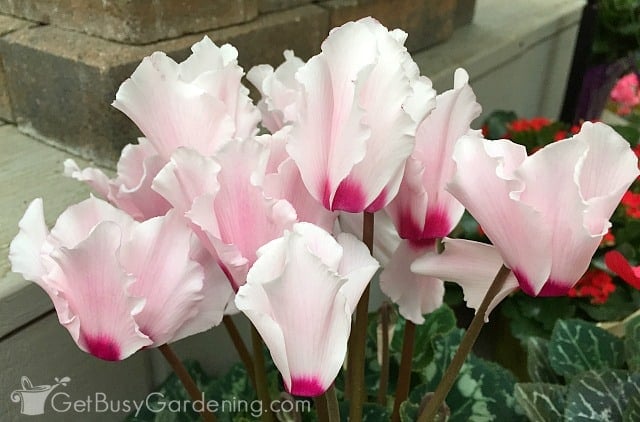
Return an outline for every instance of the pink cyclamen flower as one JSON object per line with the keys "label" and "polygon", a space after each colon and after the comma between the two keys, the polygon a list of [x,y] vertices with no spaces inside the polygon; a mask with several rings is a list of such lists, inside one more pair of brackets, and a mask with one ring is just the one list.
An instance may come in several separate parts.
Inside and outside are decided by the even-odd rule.
{"label": "pink cyclamen flower", "polygon": [[471,88],[468,84],[468,74],[462,69],[457,69],[454,78],[454,88],[437,96],[435,108],[431,112],[420,124],[417,128],[415,149],[407,161],[402,181],[397,195],[386,208],[402,238],[417,242],[447,236],[459,221],[465,208],[444,188],[454,173],[453,149],[456,142],[461,136],[476,132],[470,129],[470,124],[480,114],[481,109]]}
{"label": "pink cyclamen flower", "polygon": [[514,273],[523,291],[531,296],[554,296],[566,294],[588,268],[591,258],[610,226],[609,219],[625,191],[638,175],[637,159],[624,139],[606,124],[586,122],[573,138],[550,144],[528,157],[524,147],[507,140],[492,141],[465,136],[458,141],[453,155],[457,166],[455,175],[448,189],[476,219],[499,252],[504,262]]}
{"label": "pink cyclamen flower", "polygon": [[212,157],[204,157],[195,151],[184,148],[175,152],[171,160],[154,180],[153,188],[167,199],[176,208],[183,211],[204,245],[222,268],[235,291],[245,282],[247,273],[255,261],[258,248],[270,241],[281,236],[297,219],[296,211],[288,201],[267,196],[264,191],[263,184],[270,149],[253,138],[228,143]]}
{"label": "pink cyclamen flower", "polygon": [[139,143],[125,146],[118,161],[116,177],[111,179],[98,168],[89,167],[81,170],[73,159],[67,159],[64,163],[64,175],[86,183],[100,196],[139,221],[143,221],[158,216],[164,215],[172,207],[165,199],[150,188],[154,177],[166,163],[146,138],[139,138]]}
{"label": "pink cyclamen flower", "polygon": [[353,236],[343,233],[335,239],[327,232],[309,223],[298,223],[293,226],[293,230],[263,246],[258,252],[259,258],[249,272],[246,284],[239,289],[236,298],[236,306],[246,314],[258,330],[269,349],[276,365],[283,377],[286,388],[292,395],[317,396],[325,392],[337,375],[344,361],[351,324],[351,316],[364,290],[379,266],[371,256],[365,245]]}
{"label": "pink cyclamen flower", "polygon": [[611,99],[618,104],[618,114],[625,115],[630,113],[632,108],[640,103],[640,96],[639,92],[640,82],[638,76],[635,72],[631,72],[619,79],[612,90],[610,94]]}
{"label": "pink cyclamen flower", "polygon": [[423,254],[434,250],[436,238],[442,238],[450,233],[462,216],[464,208],[445,188],[455,169],[455,164],[452,156],[455,143],[461,136],[476,133],[470,129],[470,124],[480,114],[481,109],[468,82],[468,74],[462,69],[457,69],[454,78],[454,88],[436,97],[436,106],[419,125],[416,134],[416,146],[406,165],[398,193],[385,209],[391,217],[400,236],[403,240],[380,276],[380,288],[393,302],[398,304],[400,315],[417,324],[424,323],[423,314],[432,312],[442,304],[444,285],[443,280],[411,272],[410,266],[414,259]]}
{"label": "pink cyclamen flower", "polygon": [[245,139],[256,134],[260,115],[248,96],[249,90],[240,83],[244,72],[237,62],[237,50],[228,44],[219,47],[206,36],[192,47],[192,53],[184,62],[177,63],[163,52],[156,52],[144,59],[129,79],[123,83],[117,93],[113,106],[124,113],[138,126],[145,136],[163,158],[167,161],[175,149],[182,146],[194,149],[205,155],[211,155],[223,145],[235,138]]}
{"label": "pink cyclamen flower", "polygon": [[[162,345],[213,327],[221,321],[223,310],[230,294],[230,289],[223,295],[224,286],[219,275],[216,280],[206,279],[204,270],[192,255],[197,249],[193,235],[182,218],[174,212],[139,223],[123,212],[94,197],[66,209],[60,216],[50,233],[45,224],[41,199],[34,200],[19,223],[20,231],[11,243],[9,257],[13,270],[42,287],[52,300],[60,321],[81,349],[104,360],[122,360],[142,348]],[[215,288],[215,282],[222,286],[222,291]]]}
{"label": "pink cyclamen flower", "polygon": [[305,185],[313,197],[329,210],[342,210],[350,212],[376,211],[384,207],[397,193],[406,160],[413,150],[417,122],[425,116],[413,111],[414,94],[419,92],[422,102],[424,94],[430,92],[430,81],[419,77],[419,70],[403,45],[407,34],[399,30],[389,31],[373,18],[365,18],[333,29],[322,45],[322,53],[313,57],[296,72],[295,77],[302,87],[297,117],[293,123],[287,150],[297,165]]}
{"label": "pink cyclamen flower", "polygon": [[113,106],[125,113],[140,129],[145,137],[139,139],[139,144],[125,146],[118,164],[116,177],[111,179],[100,170],[95,168],[80,169],[73,160],[65,160],[65,174],[89,184],[98,194],[140,221],[165,214],[170,207],[169,203],[151,188],[154,177],[167,162],[175,149],[187,146],[205,155],[211,155],[225,144],[237,138],[242,139],[255,136],[261,115],[248,96],[248,89],[241,84],[243,70],[237,63],[237,50],[228,43],[218,48],[206,35],[203,40],[193,45],[191,56],[179,64],[162,52],[157,52],[143,59],[130,78],[123,83],[117,93]]}
{"label": "pink cyclamen flower", "polygon": [[247,78],[258,90],[262,97],[257,105],[262,115],[262,125],[273,134],[296,119],[297,111],[297,105],[300,99],[301,89],[300,84],[295,78],[296,71],[304,65],[304,61],[294,55],[292,50],[284,50],[285,61],[274,70],[272,66],[264,64],[253,67],[247,74]]}

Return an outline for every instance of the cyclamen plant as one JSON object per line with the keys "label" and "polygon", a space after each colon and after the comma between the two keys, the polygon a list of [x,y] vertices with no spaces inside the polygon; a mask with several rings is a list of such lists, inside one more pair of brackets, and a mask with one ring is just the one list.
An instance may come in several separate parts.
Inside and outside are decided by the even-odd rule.
{"label": "cyclamen plant", "polygon": [[[638,175],[637,159],[625,140],[603,123],[585,124],[575,136],[545,147],[528,157],[525,148],[508,140],[489,141],[469,126],[481,111],[464,70],[455,71],[453,89],[437,95],[403,45],[408,34],[398,29],[390,31],[370,17],[332,29],[319,54],[304,62],[289,51],[278,69],[263,64],[250,70],[247,77],[263,95],[257,106],[250,101],[234,46],[217,46],[206,37],[192,47],[192,55],[180,64],[160,52],[147,57],[121,86],[113,104],[135,122],[145,136],[123,149],[114,179],[95,168],[80,169],[72,159],[65,162],[65,173],[90,185],[104,200],[93,197],[64,211],[51,231],[46,228],[40,198],[29,205],[9,252],[14,271],[37,283],[50,295],[61,321],[81,349],[105,360],[121,360],[144,348],[158,347],[171,358],[167,344],[225,322],[261,400],[268,401],[261,340],[267,345],[288,393],[315,398],[320,420],[338,421],[339,417],[333,382],[345,363],[351,421],[361,420],[365,397],[364,360],[370,280],[381,264],[380,286],[407,320],[392,419],[397,420],[400,404],[407,398],[416,325],[443,303],[443,280],[459,282],[477,313],[451,365],[419,419],[433,420],[491,308],[517,287],[532,296],[565,295],[582,275],[610,224],[608,220],[625,192]],[[466,209],[479,221],[493,245],[448,238]],[[228,316],[242,311],[254,325],[252,359]],[[362,214],[362,241],[347,232]]]}

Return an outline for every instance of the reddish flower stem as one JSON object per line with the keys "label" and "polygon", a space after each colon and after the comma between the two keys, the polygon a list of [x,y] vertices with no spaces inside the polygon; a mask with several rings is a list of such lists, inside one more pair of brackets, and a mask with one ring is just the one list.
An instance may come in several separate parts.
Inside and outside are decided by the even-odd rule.
{"label": "reddish flower stem", "polygon": [[256,388],[254,369],[254,364],[251,355],[244,342],[235,324],[229,315],[225,315],[223,318],[223,322],[238,354],[243,363],[254,388]]}
{"label": "reddish flower stem", "polygon": [[400,422],[400,406],[407,398],[410,390],[411,372],[415,338],[415,331],[416,327],[414,323],[406,319],[403,340],[403,345],[395,398],[392,416],[392,422]]}
{"label": "reddish flower stem", "polygon": [[382,405],[386,405],[388,388],[390,359],[389,344],[390,306],[388,302],[384,302],[380,308],[381,330],[381,340],[382,344],[378,347],[381,347],[381,370],[378,394],[378,403]]}
{"label": "reddish flower stem", "polygon": [[[167,343],[158,347],[159,350],[170,365],[188,393],[192,400],[197,401],[204,400],[204,396],[187,370],[180,360]],[[202,418],[205,422],[215,422],[216,420],[214,414],[208,411],[205,406],[200,414]]]}
{"label": "reddish flower stem", "polygon": [[323,395],[314,398],[319,422],[340,422],[340,416],[338,403],[334,384],[332,384]]}
{"label": "reddish flower stem", "polygon": [[[350,344],[348,362],[352,366],[348,368],[351,377],[350,384],[351,399],[350,414],[350,422],[358,422],[362,420],[362,410],[366,394],[366,388],[364,380],[366,334],[368,318],[369,293],[370,289],[368,284],[357,306],[356,311],[355,327],[351,335],[352,337]],[[363,241],[368,247],[371,253],[373,250],[374,214],[365,212],[363,222]]]}
{"label": "reddish flower stem", "polygon": [[262,339],[256,328],[253,326],[251,327],[252,343],[254,355],[253,361],[254,363],[254,371],[256,387],[258,398],[262,403],[262,407],[264,410],[261,415],[261,420],[264,422],[274,422],[274,415],[270,410],[271,400],[268,389],[266,370],[263,353],[263,344]]}

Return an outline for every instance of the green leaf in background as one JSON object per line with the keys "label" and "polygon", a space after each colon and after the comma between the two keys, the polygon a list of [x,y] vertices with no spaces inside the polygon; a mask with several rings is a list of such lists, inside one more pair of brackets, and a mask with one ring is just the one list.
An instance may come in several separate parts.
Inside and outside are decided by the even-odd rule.
{"label": "green leaf in background", "polygon": [[[613,231],[618,245],[617,249],[629,259],[635,258],[636,250],[639,243],[637,242],[640,238],[640,219],[626,219],[623,224],[618,225],[616,230]],[[621,246],[626,243],[625,249]]]}
{"label": "green leaf in background", "polygon": [[544,383],[553,383],[558,384],[562,382],[562,377],[559,376],[554,372],[549,360],[549,341],[543,338],[537,337],[531,337],[526,340],[527,362],[527,369],[529,377],[533,382]]}
{"label": "green leaf in background", "polygon": [[592,304],[587,300],[576,301],[580,309],[584,310],[591,318],[597,321],[613,321],[623,319],[637,309],[637,305],[634,303],[629,291],[625,286],[618,285],[615,290],[609,296],[606,302],[602,304]]}
{"label": "green leaf in background", "polygon": [[419,415],[419,405],[408,400],[401,404],[400,409],[400,418],[401,422],[414,422],[418,419]]}
{"label": "green leaf in background", "polygon": [[626,362],[630,370],[636,372],[640,372],[640,314],[627,321],[625,325],[625,335],[624,346]]}
{"label": "green leaf in background", "polygon": [[[186,413],[168,409],[168,403],[174,401],[186,402],[190,400],[188,394],[180,381],[174,373],[171,373],[151,398],[147,402],[149,406],[142,409],[137,416],[135,413],[130,414],[126,421],[133,422],[190,422],[199,420],[200,416],[187,405]],[[201,366],[198,362],[191,360],[187,360],[183,363],[201,391],[206,391],[207,386],[211,383],[211,379],[203,370]],[[205,392],[205,397],[208,401],[211,397]]]}
{"label": "green leaf in background", "polygon": [[[205,391],[208,397],[220,403],[227,402],[232,403],[240,399],[245,400],[253,405],[255,400],[256,406],[260,404],[256,401],[257,397],[248,377],[244,366],[239,363],[235,363],[225,375],[217,379],[210,384]],[[231,412],[230,407],[216,413],[218,421],[235,421],[237,417],[246,416],[252,416],[258,414],[261,409],[252,409],[248,408],[243,412]]]}
{"label": "green leaf in background", "polygon": [[[471,374],[472,379],[478,382],[481,393],[487,408],[496,421],[514,421],[523,420],[522,415],[516,414],[516,404],[514,394],[514,387],[517,380],[511,372],[496,363],[472,356],[470,360]],[[474,394],[473,398],[476,402],[475,406],[481,399]],[[460,389],[461,384],[460,381],[458,384]],[[452,415],[454,414],[454,410],[452,410]],[[476,420],[472,418],[468,420]]]}
{"label": "green leaf in background", "polygon": [[[523,418],[516,413],[513,392],[516,379],[510,372],[497,364],[470,355],[461,370],[460,374],[446,400],[447,405],[451,411],[450,422],[462,421],[518,421]],[[432,362],[423,369],[423,378],[425,383],[413,389],[404,408],[406,418],[410,418],[417,410],[422,399],[427,392],[434,391],[458,346],[464,332],[460,329],[453,329],[449,333],[437,336],[433,341],[434,358]]]}
{"label": "green leaf in background", "polygon": [[584,371],[608,368],[622,368],[624,364],[624,345],[622,340],[590,323],[572,318],[571,320],[560,320],[555,324],[549,344],[549,358],[551,365],[555,372],[568,378],[572,377]]}
{"label": "green leaf in background", "polygon": [[[420,411],[425,407],[429,400],[433,395],[433,393],[428,385],[422,384],[414,389],[407,400],[402,403],[400,407],[400,418],[401,422],[413,422],[418,419]],[[445,401],[441,406],[435,415],[434,422],[444,422],[450,420],[451,412]]]}
{"label": "green leaf in background", "polygon": [[[421,325],[416,326],[415,343],[412,370],[418,372],[422,371],[433,359],[434,355],[432,340],[437,336],[441,334],[445,334],[455,328],[456,324],[456,319],[452,310],[445,303],[441,307],[429,314],[425,315],[425,322]],[[394,357],[400,362],[402,347],[405,320],[400,318],[396,325],[390,349]]]}
{"label": "green leaf in background", "polygon": [[490,114],[488,118],[484,121],[487,129],[487,139],[499,139],[503,137],[507,132],[509,123],[517,119],[517,115],[512,111],[497,110]]}
{"label": "green leaf in background", "polygon": [[622,421],[631,399],[637,400],[640,395],[640,374],[622,370],[607,369],[598,371],[588,371],[574,377],[568,388],[565,411],[565,420],[574,422],[611,421]]}
{"label": "green leaf in background", "polygon": [[575,315],[576,308],[575,301],[567,297],[542,297],[534,298],[520,292],[505,300],[501,305],[501,309],[503,313],[510,321],[511,334],[523,343],[530,337],[535,336],[545,338],[549,338],[555,323],[558,319],[570,318]]}
{"label": "green leaf in background", "polygon": [[[381,405],[376,403],[365,402],[363,406],[362,421],[365,422],[376,422],[386,420],[390,420],[391,415],[387,407]],[[350,403],[347,399],[339,402],[340,418],[341,422],[349,422]]]}
{"label": "green leaf in background", "polygon": [[624,412],[623,418],[623,422],[633,422],[640,421],[640,394],[630,398],[629,402]]}
{"label": "green leaf in background", "polygon": [[565,405],[565,395],[567,390],[567,386],[545,383],[518,383],[515,387],[514,394],[517,402],[531,422],[538,422],[561,421],[563,416]]}
{"label": "green leaf in background", "polygon": [[611,125],[611,127],[633,146],[637,144],[640,137],[640,131],[632,126],[616,125]]}
{"label": "green leaf in background", "polygon": [[431,383],[435,382],[435,386],[442,377],[444,372],[449,365],[461,341],[464,334],[464,329],[455,328],[447,333],[436,336],[431,343],[433,349],[434,355],[432,362],[427,365],[421,372],[422,376],[426,383]]}

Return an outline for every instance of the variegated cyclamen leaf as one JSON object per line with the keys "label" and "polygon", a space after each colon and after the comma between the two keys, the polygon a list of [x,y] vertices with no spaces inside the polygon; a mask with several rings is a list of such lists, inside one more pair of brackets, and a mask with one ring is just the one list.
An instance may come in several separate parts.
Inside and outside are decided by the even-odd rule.
{"label": "variegated cyclamen leaf", "polygon": [[419,415],[419,405],[411,402],[407,400],[402,403],[400,407],[400,422],[412,422],[417,420]]}
{"label": "variegated cyclamen leaf", "polygon": [[614,421],[622,421],[626,410],[632,399],[636,401],[640,394],[640,374],[622,370],[606,369],[598,371],[589,371],[575,376],[571,382],[566,399],[566,404],[564,416],[564,420],[573,422]]}
{"label": "variegated cyclamen leaf", "polygon": [[[496,364],[471,355],[463,366],[453,387],[447,396],[446,402],[451,412],[449,421],[453,422],[480,421],[518,421],[523,420],[523,416],[517,413],[513,389],[517,379],[506,369]],[[439,376],[429,382],[414,389],[409,396],[408,401],[415,405],[419,405],[421,400],[427,392],[435,390],[440,380]],[[435,360],[441,358],[441,344],[435,343]],[[412,411],[413,407],[407,407],[406,411],[408,416]]]}
{"label": "variegated cyclamen leaf", "polygon": [[434,353],[432,361],[420,371],[425,382],[437,384],[441,378],[452,359],[461,341],[464,334],[464,330],[455,328],[445,334],[439,334],[432,339],[431,344]]}
{"label": "variegated cyclamen leaf", "polygon": [[625,327],[625,338],[624,345],[626,361],[629,369],[635,372],[640,372],[640,315],[639,315],[626,322]]}
{"label": "variegated cyclamen leaf", "polygon": [[515,387],[514,393],[516,401],[523,410],[531,422],[538,422],[559,421],[563,418],[565,403],[565,398],[567,387],[562,385],[541,383],[517,383]]}
{"label": "variegated cyclamen leaf", "polygon": [[[436,310],[424,316],[425,320],[423,324],[416,326],[416,335],[415,344],[422,345],[414,351],[412,370],[416,371],[420,371],[432,362],[434,355],[432,341],[438,334],[445,334],[455,328],[456,324],[455,316],[451,308],[444,304]],[[402,350],[402,343],[405,324],[405,320],[401,319],[396,323],[390,347],[393,355],[400,362]]]}
{"label": "variegated cyclamen leaf", "polygon": [[625,410],[623,417],[623,422],[629,422],[640,421],[640,394],[630,398],[627,408]]}
{"label": "variegated cyclamen leaf", "polygon": [[622,340],[588,322],[572,319],[571,320],[558,320],[553,329],[549,345],[549,360],[554,371],[563,376],[570,378],[584,371],[610,368],[614,369],[624,367],[624,345]]}
{"label": "variegated cyclamen leaf", "polygon": [[527,339],[525,344],[527,353],[527,368],[528,374],[533,382],[542,383],[561,383],[562,378],[554,372],[549,359],[549,341],[543,338],[534,336]]}

